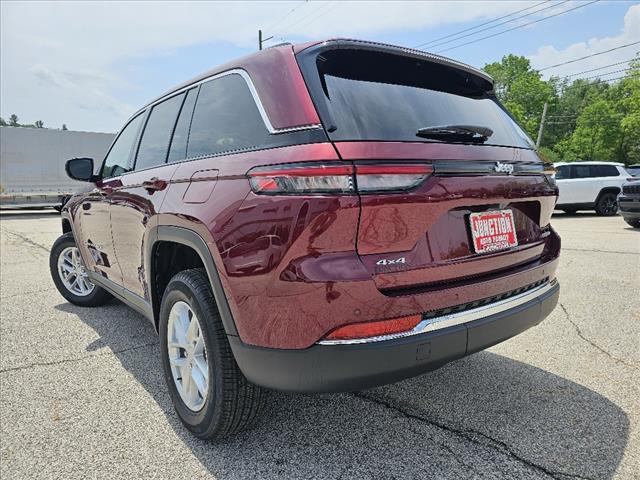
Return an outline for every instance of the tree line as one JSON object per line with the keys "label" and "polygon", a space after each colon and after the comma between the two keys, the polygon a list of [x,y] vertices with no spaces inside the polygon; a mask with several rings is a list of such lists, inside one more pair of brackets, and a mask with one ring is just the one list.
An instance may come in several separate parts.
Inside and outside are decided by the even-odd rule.
{"label": "tree line", "polygon": [[[44,127],[44,123],[42,120],[38,120],[31,124],[23,124],[19,123],[19,118],[15,113],[10,115],[8,123],[0,116],[0,126],[20,127],[27,128],[48,128]],[[68,130],[66,124],[62,124],[61,130],[65,131]]]}
{"label": "tree line", "polygon": [[485,65],[484,70],[494,78],[496,94],[528,134],[535,140],[539,131],[544,105],[548,105],[539,151],[542,157],[549,161],[614,161],[626,164],[640,163],[640,56],[630,61],[627,67],[619,67],[613,72],[619,75],[613,78],[609,75],[597,75],[571,80],[571,77],[602,69],[593,69],[566,77],[552,77],[548,80],[542,80],[540,71],[533,69],[528,59],[522,56],[506,55],[501,61]]}

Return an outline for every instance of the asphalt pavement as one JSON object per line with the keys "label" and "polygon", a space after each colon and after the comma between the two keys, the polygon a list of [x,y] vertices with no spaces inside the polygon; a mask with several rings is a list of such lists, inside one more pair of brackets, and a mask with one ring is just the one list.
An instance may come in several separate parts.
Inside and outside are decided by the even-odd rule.
{"label": "asphalt pavement", "polygon": [[265,414],[254,429],[222,442],[200,442],[183,428],[173,410],[161,371],[157,336],[144,318],[115,300],[102,308],[84,309],[69,304],[57,293],[49,276],[48,250],[61,231],[59,214],[46,211],[2,212],[0,219],[0,479],[29,478],[208,478],[229,479],[252,478],[403,478],[538,478],[577,479],[640,478],[640,231],[629,228],[620,217],[602,218],[591,214],[555,215],[552,223],[562,236],[563,248],[558,276],[561,284],[560,305],[542,324],[504,343],[414,379],[362,392],[328,395],[271,394]]}

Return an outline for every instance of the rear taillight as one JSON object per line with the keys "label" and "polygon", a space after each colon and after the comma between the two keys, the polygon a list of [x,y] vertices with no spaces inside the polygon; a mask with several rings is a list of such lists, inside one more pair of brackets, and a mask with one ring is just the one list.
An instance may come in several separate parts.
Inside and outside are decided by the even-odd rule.
{"label": "rear taillight", "polygon": [[349,165],[330,163],[309,162],[302,164],[291,164],[269,167],[256,167],[247,173],[253,192],[261,194],[346,194],[403,191],[408,190],[422,183],[433,171],[433,166],[422,164],[386,164],[376,163]]}
{"label": "rear taillight", "polygon": [[263,194],[298,194],[311,193],[346,194],[355,193],[353,182],[353,167],[349,165],[340,165],[323,163],[313,164],[292,164],[270,167],[257,167],[248,172],[249,179],[253,192]]}

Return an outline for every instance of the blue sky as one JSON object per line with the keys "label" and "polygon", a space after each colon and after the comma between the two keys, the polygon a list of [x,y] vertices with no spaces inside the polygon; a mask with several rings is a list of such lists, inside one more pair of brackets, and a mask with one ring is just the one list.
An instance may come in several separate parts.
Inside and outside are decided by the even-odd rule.
{"label": "blue sky", "polygon": [[[535,5],[541,1],[501,2],[417,2],[384,2],[320,0],[304,2],[216,2],[172,3],[136,2],[108,4],[82,2],[34,3],[2,2],[1,83],[0,108],[3,119],[15,112],[27,123],[41,118],[48,126],[58,127],[64,122],[74,130],[116,131],[132,111],[170,87],[216,65],[256,50],[258,28],[266,29],[265,35],[276,34],[276,40],[298,41],[335,36],[361,38],[411,47]],[[442,54],[479,67],[510,53],[527,56],[538,68],[634,41],[640,40],[640,2],[601,0],[589,5],[580,1],[552,0],[519,15],[550,7],[545,11],[466,38],[427,50],[436,51],[583,5],[574,11],[505,34],[447,51]],[[565,75],[631,58],[640,49],[638,45],[547,72]]]}

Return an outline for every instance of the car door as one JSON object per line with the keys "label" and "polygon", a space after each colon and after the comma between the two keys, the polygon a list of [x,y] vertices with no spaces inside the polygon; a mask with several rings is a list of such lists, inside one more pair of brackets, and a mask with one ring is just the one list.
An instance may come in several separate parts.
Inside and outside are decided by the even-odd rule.
{"label": "car door", "polygon": [[112,145],[104,160],[99,175],[101,179],[96,184],[96,188],[87,194],[75,214],[74,219],[76,240],[78,244],[85,263],[88,269],[117,284],[122,282],[122,273],[116,257],[111,232],[111,206],[112,194],[121,184],[122,175],[130,170],[132,152],[142,124],[143,115],[138,115],[129,122],[121,131]]}
{"label": "car door", "polygon": [[129,292],[149,302],[148,275],[145,259],[146,247],[151,240],[150,236],[153,226],[158,222],[156,217],[166,194],[169,183],[178,165],[167,162],[170,144],[176,123],[182,108],[186,110],[193,109],[194,91],[181,93],[153,105],[149,111],[136,153],[133,171],[122,176],[122,184],[112,193],[111,228],[116,253],[122,272],[122,286]]}
{"label": "car door", "polygon": [[603,185],[603,178],[602,178],[599,165],[580,165],[576,170],[576,174],[578,177],[580,184],[579,195],[580,193],[580,203],[594,203],[596,200]]}

